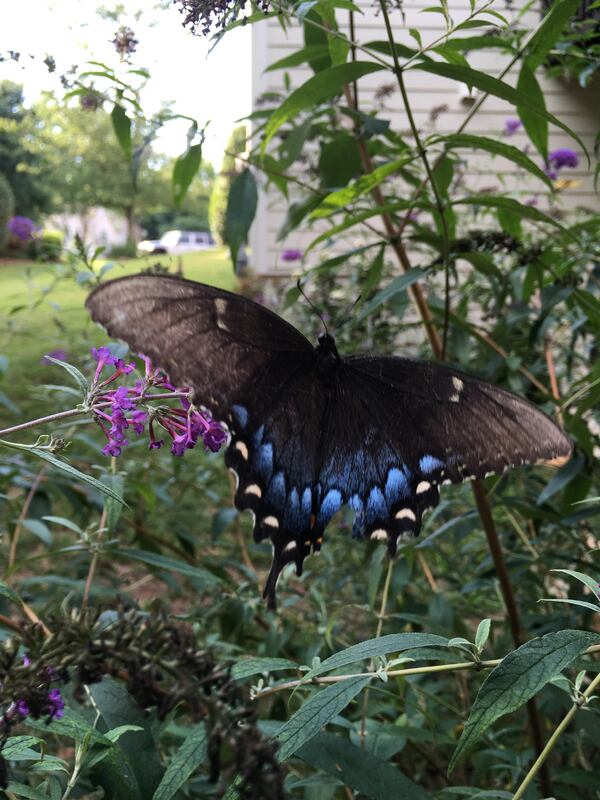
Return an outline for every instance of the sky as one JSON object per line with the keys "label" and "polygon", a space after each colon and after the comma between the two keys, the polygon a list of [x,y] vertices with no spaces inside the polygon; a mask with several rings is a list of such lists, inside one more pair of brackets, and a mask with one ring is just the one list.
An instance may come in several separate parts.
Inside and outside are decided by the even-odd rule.
{"label": "sky", "polygon": [[[135,66],[147,68],[152,74],[143,95],[143,108],[147,115],[159,109],[162,102],[172,102],[172,111],[196,118],[200,125],[210,120],[203,152],[204,158],[219,168],[227,139],[237,119],[251,111],[251,26],[238,28],[226,35],[209,55],[212,42],[183,28],[178,8],[174,5],[164,10],[152,8],[152,0],[120,0],[125,12],[118,21],[132,28],[139,42],[133,61]],[[98,7],[113,9],[117,2],[97,0],[21,0],[10,4],[10,12],[3,11],[0,32],[0,52],[17,51],[21,53],[19,63],[7,61],[0,63],[0,80],[9,79],[24,85],[26,101],[31,104],[43,90],[62,91],[57,75],[50,75],[42,62],[47,53],[56,59],[58,75],[76,64],[82,67],[90,60],[102,61],[113,67],[123,68],[111,42],[119,24],[97,15]],[[179,155],[185,148],[185,134],[188,123],[172,122],[165,126],[154,148],[170,155]],[[143,9],[137,20],[135,15]]]}

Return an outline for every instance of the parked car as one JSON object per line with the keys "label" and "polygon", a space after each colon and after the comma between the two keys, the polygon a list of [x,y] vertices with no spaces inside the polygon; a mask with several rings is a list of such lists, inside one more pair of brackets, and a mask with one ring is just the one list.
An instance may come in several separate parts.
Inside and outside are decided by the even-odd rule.
{"label": "parked car", "polygon": [[171,230],[164,233],[162,237],[158,240],[143,240],[138,245],[138,252],[142,255],[151,255],[162,254],[175,255],[208,249],[214,247],[215,243],[210,233],[197,231],[189,231]]}

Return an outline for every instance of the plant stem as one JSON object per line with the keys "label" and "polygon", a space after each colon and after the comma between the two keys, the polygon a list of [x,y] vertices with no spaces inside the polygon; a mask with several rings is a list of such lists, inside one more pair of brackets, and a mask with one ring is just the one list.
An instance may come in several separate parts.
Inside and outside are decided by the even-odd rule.
{"label": "plant stem", "polygon": [[[100,546],[102,541],[104,529],[106,527],[108,507],[108,498],[105,498],[102,512],[100,517],[96,547],[92,555],[86,579],[82,601],[82,609],[87,606],[96,569],[100,555]],[[116,458],[112,455],[110,469],[113,476],[116,474]]]}
{"label": "plant stem", "polygon": [[23,522],[27,517],[31,503],[45,475],[47,468],[46,463],[38,472],[29,490],[18,518],[11,540],[8,563],[8,570],[11,570],[15,563],[17,547]]}
{"label": "plant stem", "polygon": [[[447,664],[441,664],[387,671],[388,677],[403,677],[424,674],[467,671],[480,671],[486,669],[491,669],[499,665],[505,659],[501,658],[476,662],[459,662]],[[258,693],[257,700],[282,691],[292,690],[303,685],[335,683],[358,677],[376,677],[377,673],[373,671],[317,677],[308,682],[301,678],[276,685]],[[600,652],[600,645],[596,645],[587,649],[583,655],[591,655]]]}
{"label": "plant stem", "polygon": [[67,411],[60,412],[26,422],[0,431],[0,436],[32,428],[36,426],[59,420],[70,418],[76,416],[81,416],[87,414],[88,410],[78,409],[71,409]]}
{"label": "plant stem", "polygon": [[549,755],[556,745],[561,735],[569,725],[577,712],[600,684],[600,673],[597,674],[583,694],[582,701],[574,702],[572,707],[557,727],[540,754],[530,769],[513,796],[513,800],[521,800],[530,784],[538,772],[544,765]]}
{"label": "plant stem", "polygon": [[[386,611],[394,564],[394,559],[388,556],[388,563],[381,601],[375,637],[376,639],[380,637],[382,632]],[[368,707],[369,691],[368,685],[363,695],[360,729],[360,737],[361,747],[364,749],[366,742],[366,719]],[[373,660],[371,660],[371,670],[373,670]]]}

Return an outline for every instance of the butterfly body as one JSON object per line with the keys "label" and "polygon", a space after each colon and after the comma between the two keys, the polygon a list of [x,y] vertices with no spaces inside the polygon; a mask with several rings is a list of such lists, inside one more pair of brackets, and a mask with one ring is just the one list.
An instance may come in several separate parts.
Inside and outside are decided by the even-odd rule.
{"label": "butterfly body", "polygon": [[542,411],[514,394],[445,366],[396,357],[340,356],[332,335],[322,334],[316,347],[284,320],[256,303],[222,290],[178,278],[143,275],[111,281],[93,292],[87,303],[94,320],[165,370],[177,385],[191,387],[196,403],[206,406],[216,418],[226,423],[231,434],[225,459],[238,478],[234,504],[255,514],[255,540],[270,539],[274,547],[273,562],[264,593],[273,606],[278,575],[287,563],[294,563],[300,575],[305,557],[320,550],[328,522],[345,504],[355,512],[353,536],[385,543],[393,556],[400,537],[418,535],[424,513],[439,502],[439,486],[502,471],[511,466],[568,456],[572,447],[567,437]]}

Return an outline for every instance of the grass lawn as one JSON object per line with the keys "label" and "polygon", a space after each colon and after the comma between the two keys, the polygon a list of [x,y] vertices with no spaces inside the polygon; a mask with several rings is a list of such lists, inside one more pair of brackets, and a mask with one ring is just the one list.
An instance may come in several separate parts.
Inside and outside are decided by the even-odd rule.
{"label": "grass lawn", "polygon": [[[67,277],[65,265],[42,265],[25,261],[4,263],[0,260],[0,355],[9,359],[6,371],[0,373],[0,400],[3,394],[22,409],[30,411],[33,403],[29,390],[36,385],[52,383],[65,383],[65,376],[59,368],[40,364],[41,357],[49,351],[65,349],[71,361],[83,367],[88,359],[90,346],[106,343],[107,335],[89,319],[83,303],[90,289],[88,285],[78,285],[72,277]],[[226,248],[183,255],[183,276],[231,290],[235,289],[236,281]],[[176,259],[168,256],[155,256],[147,258],[118,261],[106,277],[113,278],[135,273],[159,261],[174,272],[177,266]],[[0,418],[10,424],[17,419],[0,401]],[[42,413],[49,413],[48,405],[45,401]]]}

